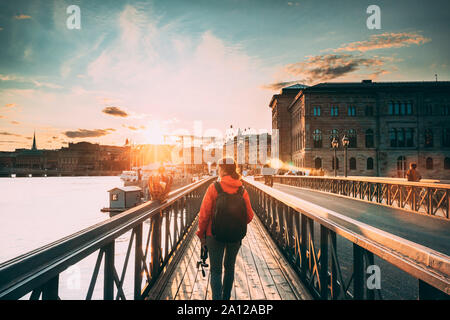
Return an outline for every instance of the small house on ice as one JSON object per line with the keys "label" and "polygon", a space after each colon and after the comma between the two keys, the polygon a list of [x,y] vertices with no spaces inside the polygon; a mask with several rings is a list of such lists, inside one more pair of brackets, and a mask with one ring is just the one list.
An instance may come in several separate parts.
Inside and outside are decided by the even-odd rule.
{"label": "small house on ice", "polygon": [[108,191],[110,194],[110,209],[126,209],[131,208],[137,205],[141,202],[141,188],[134,186],[128,186],[126,187],[117,187],[112,189]]}

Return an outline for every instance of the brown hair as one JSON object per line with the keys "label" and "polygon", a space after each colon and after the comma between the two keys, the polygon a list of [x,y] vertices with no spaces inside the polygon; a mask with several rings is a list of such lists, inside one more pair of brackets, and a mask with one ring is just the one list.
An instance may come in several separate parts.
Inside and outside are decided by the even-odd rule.
{"label": "brown hair", "polygon": [[232,158],[222,158],[222,159],[218,161],[218,164],[221,169],[225,172],[225,175],[230,175],[232,178],[237,180],[240,179],[240,175],[238,172],[238,170],[236,164]]}

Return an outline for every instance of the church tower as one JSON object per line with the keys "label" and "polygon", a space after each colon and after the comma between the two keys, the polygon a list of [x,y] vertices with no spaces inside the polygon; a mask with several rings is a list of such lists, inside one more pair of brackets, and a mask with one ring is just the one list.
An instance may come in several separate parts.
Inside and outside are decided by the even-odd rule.
{"label": "church tower", "polygon": [[33,140],[33,144],[31,149],[32,151],[36,151],[37,149],[36,143],[35,132],[34,133]]}

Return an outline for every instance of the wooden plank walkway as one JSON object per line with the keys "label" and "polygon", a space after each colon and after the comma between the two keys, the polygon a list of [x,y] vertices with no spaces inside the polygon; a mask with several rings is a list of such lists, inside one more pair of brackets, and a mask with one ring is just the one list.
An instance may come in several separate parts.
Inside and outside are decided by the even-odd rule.
{"label": "wooden plank walkway", "polygon": [[[234,285],[231,296],[231,300],[303,300],[312,299],[296,274],[282,255],[257,217],[249,224],[247,235],[243,240],[236,262]],[[200,249],[200,241],[194,233],[197,227],[196,222],[191,229],[181,253],[175,258],[177,261],[175,266],[170,267],[171,271],[156,284],[148,299],[171,300],[211,300],[211,292],[209,267],[205,268],[206,276],[202,276],[201,270],[198,270],[196,264],[199,259]]]}

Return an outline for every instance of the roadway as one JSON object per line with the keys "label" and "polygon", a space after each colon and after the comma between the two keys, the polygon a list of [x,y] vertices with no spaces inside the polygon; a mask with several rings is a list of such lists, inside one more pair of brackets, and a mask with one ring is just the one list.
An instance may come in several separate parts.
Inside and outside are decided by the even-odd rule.
{"label": "roadway", "polygon": [[[315,204],[366,224],[422,245],[450,256],[450,221],[409,212],[402,210],[342,197],[326,193],[304,189],[287,185],[275,183],[273,187],[278,190]],[[384,299],[415,300],[418,296],[418,281],[406,273],[375,256],[375,264],[381,268],[381,285]],[[352,271],[352,247],[349,241],[337,236],[337,246],[338,256],[344,277],[348,279]],[[360,233],[359,229],[356,229],[346,221],[338,218],[329,216],[330,219],[355,232]],[[319,226],[315,223],[315,239],[319,234]]]}
{"label": "roadway", "polygon": [[[357,200],[345,198],[331,194],[314,191],[275,183],[274,188],[338,213],[390,233],[448,255],[450,255],[450,220],[446,220],[427,216],[422,214],[412,213],[403,210]],[[332,219],[355,232],[359,232],[357,228],[353,228],[346,221],[333,217]]]}

